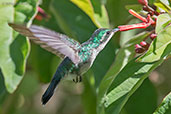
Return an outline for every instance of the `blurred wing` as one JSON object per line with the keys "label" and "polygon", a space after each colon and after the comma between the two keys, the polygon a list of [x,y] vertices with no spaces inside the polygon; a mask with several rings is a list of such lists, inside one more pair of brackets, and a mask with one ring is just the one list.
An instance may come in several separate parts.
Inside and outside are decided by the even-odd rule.
{"label": "blurred wing", "polygon": [[73,63],[77,64],[79,61],[78,50],[80,46],[80,44],[76,41],[67,37],[66,35],[60,34],[50,30],[46,29],[45,28],[33,25],[29,28],[26,27],[26,26],[10,23],[9,22],[9,26],[10,26],[16,31],[32,40],[36,43],[40,45],[43,48],[53,53],[58,56],[62,57],[63,59],[66,56],[70,58],[73,62]]}

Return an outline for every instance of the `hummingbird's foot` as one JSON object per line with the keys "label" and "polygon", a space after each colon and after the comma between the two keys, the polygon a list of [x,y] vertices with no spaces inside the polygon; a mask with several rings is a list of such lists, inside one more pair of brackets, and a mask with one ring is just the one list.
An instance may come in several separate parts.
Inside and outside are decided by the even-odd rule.
{"label": "hummingbird's foot", "polygon": [[78,77],[77,75],[75,79],[73,79],[73,82],[77,83],[82,82],[82,77],[78,75]]}

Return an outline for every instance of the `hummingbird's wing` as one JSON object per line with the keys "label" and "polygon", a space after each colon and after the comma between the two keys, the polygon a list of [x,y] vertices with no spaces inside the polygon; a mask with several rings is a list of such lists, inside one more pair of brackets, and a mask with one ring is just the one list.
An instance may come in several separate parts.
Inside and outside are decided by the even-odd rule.
{"label": "hummingbird's wing", "polygon": [[16,31],[32,40],[36,43],[40,45],[43,48],[53,53],[58,56],[62,57],[63,59],[66,56],[70,58],[71,59],[73,63],[78,64],[79,60],[80,60],[78,54],[78,49],[80,48],[80,44],[76,41],[67,37],[66,35],[60,34],[50,30],[46,29],[45,28],[33,25],[28,28],[26,26],[10,23],[9,22],[9,26],[10,26]]}

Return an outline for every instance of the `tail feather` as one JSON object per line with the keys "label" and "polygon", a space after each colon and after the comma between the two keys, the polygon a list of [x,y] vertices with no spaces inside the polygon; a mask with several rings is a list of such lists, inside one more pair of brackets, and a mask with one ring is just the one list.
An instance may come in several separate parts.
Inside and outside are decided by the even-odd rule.
{"label": "tail feather", "polygon": [[45,92],[42,97],[42,104],[45,105],[53,95],[56,88],[62,77],[63,78],[65,75],[65,71],[63,67],[62,68],[62,63],[58,68],[54,76],[53,77],[53,78],[50,84]]}
{"label": "tail feather", "polygon": [[55,89],[60,81],[61,79],[61,77],[60,77],[57,79],[53,78],[53,79],[50,84],[46,91],[45,92],[42,97],[42,104],[45,105],[53,95],[55,90]]}
{"label": "tail feather", "polygon": [[45,105],[53,95],[55,90],[55,89],[60,81],[65,75],[68,71],[69,69],[73,67],[73,62],[67,57],[66,57],[59,66],[51,82],[49,86],[45,92],[42,97],[42,104]]}

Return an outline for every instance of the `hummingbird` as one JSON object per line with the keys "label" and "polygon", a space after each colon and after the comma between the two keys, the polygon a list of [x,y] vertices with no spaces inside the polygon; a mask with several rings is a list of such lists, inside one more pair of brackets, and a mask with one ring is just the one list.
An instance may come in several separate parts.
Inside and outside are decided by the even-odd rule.
{"label": "hummingbird", "polygon": [[10,23],[9,22],[9,26],[10,26],[16,31],[32,40],[34,42],[38,44],[43,48],[62,58],[63,60],[58,67],[47,89],[43,95],[41,100],[43,105],[45,105],[53,95],[55,90],[61,79],[69,78],[70,79],[77,83],[82,81],[82,75],[91,67],[93,63],[100,51],[102,51],[106,45],[115,33],[116,32],[120,30],[117,28],[113,29],[103,28],[97,29],[92,35],[89,40],[86,41],[81,44],[75,40],[70,38],[67,36],[63,34],[58,33],[48,29],[40,26],[32,25],[28,28],[26,26],[18,24]]}

